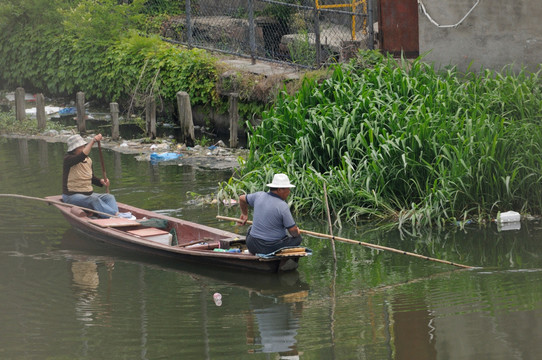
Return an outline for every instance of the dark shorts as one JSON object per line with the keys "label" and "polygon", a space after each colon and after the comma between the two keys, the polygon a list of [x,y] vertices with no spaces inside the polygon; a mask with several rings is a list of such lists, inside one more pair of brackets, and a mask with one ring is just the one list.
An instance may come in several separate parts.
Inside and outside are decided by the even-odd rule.
{"label": "dark shorts", "polygon": [[268,254],[273,252],[279,249],[284,247],[295,246],[299,246],[303,240],[301,236],[294,237],[286,236],[282,239],[270,241],[257,238],[250,236],[250,227],[246,237],[246,242],[248,250],[253,254]]}

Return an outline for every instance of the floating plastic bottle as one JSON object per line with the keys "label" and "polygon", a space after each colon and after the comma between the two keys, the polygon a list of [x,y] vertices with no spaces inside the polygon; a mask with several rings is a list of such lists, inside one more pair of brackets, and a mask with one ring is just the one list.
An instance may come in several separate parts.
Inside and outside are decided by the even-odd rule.
{"label": "floating plastic bottle", "polygon": [[216,306],[221,306],[222,304],[222,295],[219,293],[217,292],[213,294],[213,299],[215,303]]}

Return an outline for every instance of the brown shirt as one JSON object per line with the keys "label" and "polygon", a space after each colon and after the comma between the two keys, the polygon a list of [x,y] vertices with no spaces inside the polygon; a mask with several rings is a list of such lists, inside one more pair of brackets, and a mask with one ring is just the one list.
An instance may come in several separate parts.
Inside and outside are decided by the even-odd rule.
{"label": "brown shirt", "polygon": [[82,152],[78,154],[73,154],[69,153],[64,157],[63,166],[63,194],[70,195],[78,193],[85,195],[91,195],[93,191],[92,185],[103,186],[100,182],[100,179],[94,176],[92,166],[92,159]]}

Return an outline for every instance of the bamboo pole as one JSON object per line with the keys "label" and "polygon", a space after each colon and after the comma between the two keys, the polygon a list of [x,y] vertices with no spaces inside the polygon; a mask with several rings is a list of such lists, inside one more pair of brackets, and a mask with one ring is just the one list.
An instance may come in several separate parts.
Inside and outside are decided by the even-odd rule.
{"label": "bamboo pole", "polygon": [[337,259],[336,255],[335,242],[333,232],[332,224],[331,220],[331,216],[328,201],[328,199],[326,185],[324,182],[323,186],[325,201],[325,206],[326,204],[328,222],[330,235],[331,235],[332,239],[331,244],[332,242],[332,247],[334,260],[336,263]]}
{"label": "bamboo pole", "polygon": [[[103,155],[101,147],[100,141],[98,141],[98,147],[101,165],[102,169],[103,177],[104,181],[105,181],[109,180],[107,178],[105,164]],[[106,185],[106,192],[110,194],[109,185]]]}
{"label": "bamboo pole", "polygon": [[[363,242],[346,238],[305,230],[299,229],[300,233],[303,233],[309,235],[326,238],[342,242],[348,243],[355,244],[378,250],[394,252],[395,253],[411,256],[422,259],[441,263],[451,265],[462,268],[469,269],[474,269],[474,267],[470,266],[430,257],[402,250],[384,246]],[[218,215],[216,217],[217,219],[234,221],[239,222],[239,218],[226,217]],[[252,224],[252,221],[247,221],[246,224]]]}
{"label": "bamboo pole", "polygon": [[69,207],[79,208],[82,210],[94,213],[100,215],[102,215],[113,218],[119,218],[120,216],[110,214],[102,212],[96,210],[75,205],[59,201],[46,199],[37,197],[34,197],[16,194],[0,194],[0,197],[8,197],[40,201],[52,204]]}

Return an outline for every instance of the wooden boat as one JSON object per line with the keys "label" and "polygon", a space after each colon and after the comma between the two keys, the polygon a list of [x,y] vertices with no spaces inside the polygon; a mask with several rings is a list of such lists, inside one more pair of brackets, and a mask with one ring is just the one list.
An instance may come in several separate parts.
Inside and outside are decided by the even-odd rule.
{"label": "wooden boat", "polygon": [[[61,196],[50,196],[45,199],[59,209],[68,222],[76,229],[99,240],[112,244],[148,253],[206,265],[221,266],[244,270],[253,270],[269,272],[279,272],[295,270],[298,266],[299,258],[310,254],[309,250],[301,247],[277,252],[274,256],[264,257],[253,255],[246,250],[245,237],[234,233],[160,214],[121,203],[118,203],[119,211],[132,213],[136,220],[120,218],[99,219],[79,207],[62,203]],[[164,229],[148,225],[157,220],[165,224]]]}

